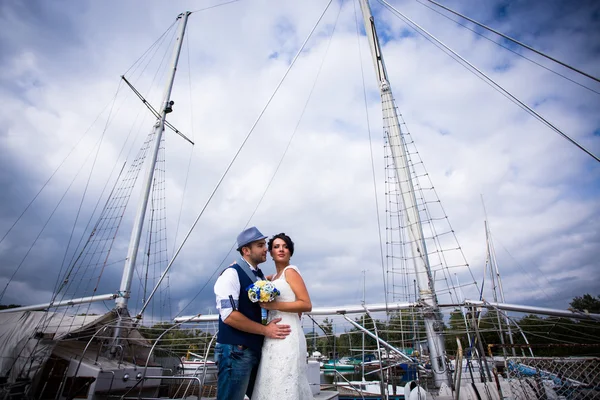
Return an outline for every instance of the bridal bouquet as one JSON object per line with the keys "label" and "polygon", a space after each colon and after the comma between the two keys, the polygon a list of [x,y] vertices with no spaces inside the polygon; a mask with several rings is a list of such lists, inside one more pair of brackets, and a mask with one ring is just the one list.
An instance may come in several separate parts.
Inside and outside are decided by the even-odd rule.
{"label": "bridal bouquet", "polygon": [[273,283],[265,280],[259,280],[250,285],[247,289],[249,298],[251,302],[255,303],[259,301],[262,302],[269,302],[274,301],[277,296],[280,295],[280,291],[275,287]]}
{"label": "bridal bouquet", "polygon": [[[251,302],[255,303],[260,301],[261,302],[270,302],[274,301],[277,296],[280,295],[280,291],[277,289],[273,283],[265,280],[258,280],[252,284],[247,288],[248,296]],[[262,318],[262,323],[265,324],[267,323],[267,310],[261,308]]]}

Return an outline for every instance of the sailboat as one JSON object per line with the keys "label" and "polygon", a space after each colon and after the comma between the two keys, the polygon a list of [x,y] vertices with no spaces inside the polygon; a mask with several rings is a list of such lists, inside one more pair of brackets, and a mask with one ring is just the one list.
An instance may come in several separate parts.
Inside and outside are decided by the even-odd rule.
{"label": "sailboat", "polygon": [[[395,31],[380,30],[375,24],[366,2],[363,1],[357,14],[362,13],[364,35],[359,33],[359,41],[367,42],[370,49],[368,52],[365,45],[357,57],[364,58],[374,66],[377,85],[374,89],[344,92],[342,88],[339,94],[342,108],[350,109],[354,115],[364,108],[363,118],[335,119],[324,124],[322,121],[303,129],[307,138],[299,147],[308,147],[316,151],[316,155],[301,157],[299,153],[294,153],[293,140],[304,114],[311,116],[309,106],[300,113],[300,118],[281,119],[287,100],[274,97],[289,84],[293,89],[293,98],[313,98],[313,90],[320,87],[300,84],[292,78],[295,70],[290,68],[290,80],[271,81],[268,78],[277,72],[287,76],[287,67],[296,63],[301,64],[311,60],[293,56],[289,49],[296,36],[290,34],[290,28],[284,18],[282,23],[274,25],[282,42],[277,44],[278,51],[262,52],[262,60],[271,60],[266,63],[273,69],[264,75],[246,80],[258,83],[256,86],[237,86],[234,91],[224,90],[223,80],[203,80],[211,96],[200,96],[198,108],[191,108],[192,112],[218,106],[227,110],[222,114],[211,115],[207,112],[205,129],[210,131],[221,125],[239,132],[238,124],[252,126],[246,136],[240,134],[226,138],[211,134],[211,142],[191,139],[177,120],[179,101],[175,102],[171,98],[174,72],[183,68],[183,64],[172,61],[170,69],[172,76],[160,101],[155,101],[137,82],[132,82],[126,72],[123,87],[135,94],[142,108],[154,119],[153,141],[147,141],[146,151],[153,155],[154,162],[146,169],[146,188],[141,196],[136,219],[131,224],[131,235],[129,250],[124,258],[124,270],[119,288],[102,291],[103,283],[92,286],[94,293],[73,298],[51,297],[50,301],[27,301],[33,306],[17,308],[4,315],[19,315],[17,312],[40,316],[31,324],[37,328],[41,326],[43,329],[35,329],[35,337],[25,335],[25,342],[32,344],[35,350],[44,348],[39,358],[43,362],[33,369],[29,354],[18,368],[10,368],[7,370],[12,373],[18,371],[9,383],[15,385],[18,378],[29,378],[25,385],[29,385],[27,394],[41,397],[49,394],[66,397],[82,394],[79,391],[86,392],[86,396],[111,395],[106,393],[126,393],[128,396],[131,390],[137,396],[157,396],[164,380],[170,380],[164,375],[164,366],[155,365],[154,345],[159,344],[160,337],[154,343],[148,340],[141,332],[143,325],[130,318],[140,315],[140,319],[150,303],[148,297],[153,297],[162,286],[157,284],[168,278],[163,270],[149,281],[139,274],[140,287],[144,288],[136,300],[142,304],[134,306],[128,303],[135,297],[131,287],[136,275],[136,257],[140,251],[139,243],[142,241],[141,229],[147,218],[147,209],[158,212],[162,207],[155,207],[155,199],[148,189],[156,181],[155,165],[161,165],[165,159],[160,158],[162,141],[160,137],[166,127],[180,141],[175,146],[188,146],[192,142],[201,143],[209,150],[203,153],[202,166],[212,165],[205,180],[217,186],[212,193],[209,189],[188,189],[195,193],[180,196],[184,201],[191,196],[195,206],[192,215],[198,215],[198,219],[192,220],[187,216],[187,227],[190,228],[184,240],[180,239],[184,243],[192,237],[197,247],[186,257],[185,249],[176,241],[177,246],[167,263],[171,266],[177,254],[179,262],[193,266],[193,270],[183,268],[179,275],[174,268],[169,278],[171,282],[176,281],[184,288],[204,283],[210,280],[208,276],[192,272],[209,265],[211,271],[221,263],[222,253],[227,253],[231,240],[244,223],[233,223],[233,220],[250,214],[256,202],[257,215],[253,214],[252,220],[264,221],[264,224],[273,232],[280,228],[283,220],[285,225],[293,226],[293,215],[302,215],[304,229],[299,228],[294,236],[298,243],[313,243],[313,247],[307,248],[304,263],[307,271],[312,271],[313,293],[318,293],[315,298],[321,300],[323,304],[332,304],[331,300],[339,297],[337,290],[323,283],[326,282],[323,265],[332,266],[331,272],[338,274],[363,260],[358,257],[359,252],[377,254],[384,245],[366,239],[364,233],[369,228],[376,233],[379,218],[371,218],[371,224],[362,224],[360,229],[343,223],[330,227],[323,221],[352,221],[360,214],[368,214],[364,211],[370,203],[374,213],[378,208],[367,200],[382,190],[382,186],[373,190],[361,178],[369,169],[358,169],[357,154],[368,148],[364,145],[371,142],[358,140],[358,133],[368,131],[369,125],[357,125],[357,121],[364,118],[369,115],[369,98],[374,92],[380,96],[384,108],[384,132],[388,151],[386,171],[393,171],[388,180],[391,190],[396,190],[396,200],[391,207],[396,219],[408,219],[404,225],[411,237],[402,239],[401,243],[410,249],[399,258],[410,263],[413,270],[414,293],[406,296],[413,301],[403,302],[393,296],[393,286],[410,287],[410,281],[396,282],[385,275],[395,274],[396,270],[392,267],[387,272],[378,266],[379,260],[371,257],[369,262],[373,270],[382,270],[383,280],[381,274],[374,274],[370,292],[380,280],[388,286],[382,291],[386,295],[378,297],[379,303],[367,303],[366,306],[321,307],[313,311],[312,315],[352,315],[366,312],[385,312],[410,308],[420,310],[426,332],[434,385],[437,390],[452,386],[452,378],[448,372],[441,330],[443,318],[438,308],[445,295],[455,295],[461,285],[451,285],[441,291],[433,270],[443,274],[443,269],[435,270],[428,259],[427,240],[422,232],[421,207],[428,203],[417,195],[420,192],[429,188],[415,184],[421,170],[414,168],[420,165],[416,153],[411,151],[413,143],[407,140],[405,125],[395,103],[398,100],[392,94],[394,78],[400,71],[385,66],[383,55],[386,46],[394,59],[400,57],[394,47],[398,42],[393,41]],[[482,300],[461,303],[472,307],[496,307],[502,310],[526,312],[547,312],[574,318],[594,319],[596,316],[539,307],[519,307],[509,304],[489,303]],[[223,154],[237,157],[237,152],[219,152],[219,149],[229,149],[234,139],[246,143],[250,139],[245,151],[233,166],[239,166],[238,178],[230,178],[231,181],[218,191],[223,179],[211,171],[230,170]],[[594,156],[581,155],[574,145],[553,154],[546,162],[553,161],[559,155],[562,157],[578,157],[574,163],[590,171],[597,171],[596,164],[590,161]],[[176,30],[167,30],[155,43],[168,39],[170,34],[177,44],[175,52],[178,55],[172,59],[177,60],[181,53],[188,12],[179,16]],[[313,32],[301,46],[309,55],[329,53],[328,41],[309,42]],[[312,15],[311,21],[320,20],[326,15],[331,17],[330,24],[321,29],[315,37],[337,29],[336,13],[325,14],[331,4],[330,1],[321,16],[321,10]],[[57,312],[54,315],[44,310],[53,310],[59,306],[87,305],[81,309],[83,315],[67,316]],[[457,167],[448,169],[442,174],[449,178],[446,180],[448,186],[455,184],[464,185],[461,174],[464,171]],[[265,103],[276,110],[270,114],[245,98],[251,92],[267,99]],[[343,69],[327,70],[324,62],[312,70],[317,78],[322,67],[327,79],[322,78],[329,85]],[[98,309],[90,306],[92,300],[108,301],[117,300],[110,312],[94,315]],[[233,55],[223,50],[221,44],[213,46],[214,42],[204,46],[207,55],[217,54],[225,59]],[[200,317],[182,317],[184,309],[178,309],[179,318],[175,320],[177,324],[191,321],[212,321],[216,317],[204,315]],[[61,293],[59,289],[67,288],[73,280],[70,275],[62,275],[54,293]],[[9,303],[23,303],[18,298],[19,291],[6,289],[4,294]],[[207,253],[219,253],[219,251],[207,251],[207,248],[214,249],[211,238],[218,238],[219,242],[227,243],[222,247],[221,255],[206,255]],[[359,92],[364,100],[364,106],[352,106],[344,103]],[[73,245],[77,251],[67,245],[65,259],[72,255],[76,266],[81,247]],[[209,12],[213,9],[199,10],[193,13],[204,19],[207,25],[213,25]],[[270,164],[266,160],[270,154],[282,153],[290,156]],[[58,384],[55,387],[39,384],[42,378],[57,377]],[[429,137],[444,142],[444,137],[453,136],[453,130],[445,131]],[[351,186],[341,176],[341,171],[352,174],[356,180]],[[329,104],[332,91],[322,90],[320,97],[325,104]],[[119,260],[106,257],[100,264],[102,270]],[[339,7],[338,17],[343,13],[353,15],[353,7]],[[352,249],[330,251],[337,244],[347,243]],[[93,155],[103,141],[87,143]],[[338,200],[330,203],[329,198],[317,197],[315,193],[329,193]],[[464,274],[467,265],[453,261],[450,263]],[[205,61],[202,67],[210,73],[216,68],[210,61]],[[57,348],[54,345],[44,346],[44,340],[62,340]],[[351,199],[357,202],[347,210],[339,205]],[[142,74],[143,64],[137,64],[131,75]],[[99,231],[96,225],[87,237],[93,241]],[[322,254],[324,249],[328,249],[326,255],[320,259],[311,259],[310,254]],[[280,189],[266,192],[272,181],[275,184],[279,181]],[[398,244],[392,233],[386,244],[392,247]],[[113,103],[108,112],[109,117],[113,111],[118,111],[120,103]],[[106,192],[119,193],[119,189],[130,186],[115,186]],[[277,90],[269,92],[263,83],[270,82]],[[348,138],[342,141],[338,132],[348,130]],[[118,203],[107,203],[108,209],[120,209]],[[189,191],[180,181],[181,186],[176,186],[182,193]],[[270,132],[289,132],[288,135],[267,135]],[[549,149],[557,149],[563,143],[558,140]],[[313,112],[312,117],[320,116],[322,107]],[[444,219],[444,215],[434,215],[430,220]],[[198,206],[199,199],[207,199],[205,206]],[[352,287],[352,279],[339,287]],[[593,135],[585,140],[596,146]],[[259,114],[252,124],[252,118],[245,114]],[[118,125],[121,121],[110,117],[108,120]],[[288,158],[294,161],[294,167],[287,166]],[[30,377],[22,375],[25,369],[32,373]],[[341,159],[344,154],[350,158],[345,163]],[[317,10],[315,5],[307,7],[309,11]],[[377,343],[385,346],[376,333]],[[317,166],[319,173],[307,168]],[[306,212],[307,209],[315,211],[316,216]],[[152,232],[162,233],[162,228],[157,228]],[[90,275],[79,279],[91,281]],[[143,370],[137,361],[144,360]],[[305,179],[308,186],[299,186]],[[202,222],[209,221],[202,231]],[[226,39],[220,35],[215,42]],[[206,207],[217,203],[216,209]],[[72,294],[78,294],[79,290],[73,288]],[[207,50],[217,47],[214,54]],[[536,126],[534,136],[540,136]],[[190,275],[198,280],[191,283]],[[202,57],[203,60],[211,60],[210,56]],[[412,189],[405,189],[403,185],[412,186]],[[241,198],[241,204],[232,199]],[[136,160],[129,164],[137,167]],[[444,82],[440,82],[439,87],[444,88]],[[315,231],[320,231],[315,241]],[[446,232],[453,237],[453,230]],[[156,47],[150,46],[149,50],[154,51]],[[308,24],[303,20],[299,26]],[[426,88],[428,92],[433,92],[432,88]],[[201,234],[190,236],[201,230]],[[89,161],[88,167],[96,161]],[[273,174],[281,168],[280,174]],[[100,276],[93,275],[100,282]],[[18,317],[14,324],[20,324]],[[243,23],[237,28],[244,29]],[[267,193],[263,200],[263,190]],[[390,233],[398,228],[390,228]],[[55,364],[47,362],[51,358]],[[83,375],[83,367],[88,375]],[[339,41],[344,43],[346,36]],[[178,149],[179,155],[185,152]],[[473,288],[477,285],[468,283]],[[182,162],[176,159],[175,164]]]}

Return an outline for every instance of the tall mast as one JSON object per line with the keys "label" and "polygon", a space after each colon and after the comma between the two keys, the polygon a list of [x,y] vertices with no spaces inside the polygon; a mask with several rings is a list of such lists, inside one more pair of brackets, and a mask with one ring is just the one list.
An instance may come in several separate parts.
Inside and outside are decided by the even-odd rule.
{"label": "tall mast", "polygon": [[[186,12],[178,15],[179,23],[178,32],[171,63],[171,72],[166,85],[159,117],[154,124],[153,129],[155,135],[153,149],[149,163],[147,165],[141,196],[133,226],[127,257],[125,263],[119,292],[119,296],[116,300],[116,308],[120,318],[127,315],[127,307],[131,292],[131,285],[144,221],[152,184],[155,166],[165,125],[165,119],[167,114],[172,111],[172,103],[170,98],[186,27],[188,18],[191,12]],[[120,322],[114,336],[119,338],[121,325]]]}
{"label": "tall mast", "polygon": [[[490,244],[490,238],[488,232],[487,220],[484,220],[485,231],[486,235],[486,270],[488,265],[489,265],[492,284],[493,297],[495,302],[499,302],[498,301],[496,282],[496,277],[493,270],[493,265],[492,254]],[[500,314],[500,312],[497,312],[496,315],[498,323],[498,332],[502,347],[503,354],[506,359],[507,353],[505,345],[504,334]]]}
{"label": "tall mast", "polygon": [[[361,372],[362,382],[365,382],[365,334],[363,330],[362,335],[362,353]],[[366,297],[366,270],[362,270],[363,276],[363,291],[362,306],[365,306],[366,302],[365,303]],[[365,325],[365,314],[363,314],[362,321],[363,328]]]}
{"label": "tall mast", "polygon": [[[482,194],[481,197],[485,218],[484,223],[486,238],[486,243],[487,259],[489,262],[490,270],[490,274],[492,281],[494,301],[505,303],[505,298],[495,252],[488,222],[487,212],[485,206]],[[513,337],[510,322],[507,315],[505,315],[505,322],[507,327],[510,344],[514,345]],[[501,323],[500,322],[500,314],[499,310],[497,315],[499,326],[499,332],[502,345],[504,345],[504,336]],[[517,356],[515,348],[511,346],[513,357]],[[506,358],[506,347],[503,346],[503,353]],[[500,294],[500,301],[498,300],[497,291],[497,286]]]}
{"label": "tall mast", "polygon": [[423,233],[413,185],[411,177],[404,139],[401,133],[400,125],[379,42],[373,17],[367,0],[359,0],[364,20],[365,28],[372,55],[381,95],[384,121],[388,122],[390,129],[386,132],[393,158],[397,181],[401,187],[402,198],[405,210],[404,217],[411,248],[419,293],[419,300],[424,305],[423,314],[435,384],[438,388],[444,383],[449,384],[448,371],[445,360],[445,347],[442,333],[443,323],[436,296]]}

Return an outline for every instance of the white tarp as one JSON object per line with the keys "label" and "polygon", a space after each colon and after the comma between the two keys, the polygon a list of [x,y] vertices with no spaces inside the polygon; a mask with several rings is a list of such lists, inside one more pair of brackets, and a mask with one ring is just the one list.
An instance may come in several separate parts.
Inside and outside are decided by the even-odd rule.
{"label": "white tarp", "polygon": [[86,316],[71,316],[60,313],[39,311],[22,311],[11,313],[0,313],[0,376],[8,376],[8,382],[15,382],[16,378],[33,378],[48,358],[57,342],[68,335],[88,329],[95,325],[105,324],[114,318],[114,314],[110,312],[104,315]]}

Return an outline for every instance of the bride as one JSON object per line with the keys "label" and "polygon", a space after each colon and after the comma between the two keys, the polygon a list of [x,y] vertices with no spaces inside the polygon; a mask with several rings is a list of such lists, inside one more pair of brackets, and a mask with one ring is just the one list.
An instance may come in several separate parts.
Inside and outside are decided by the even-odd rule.
{"label": "bride", "polygon": [[270,310],[268,320],[282,318],[281,323],[290,325],[291,333],[284,339],[275,339],[265,338],[262,350],[261,362],[258,369],[256,381],[251,399],[256,400],[276,399],[287,400],[308,400],[313,398],[306,373],[307,365],[306,361],[307,349],[305,337],[300,320],[301,313],[312,310],[311,301],[304,282],[296,266],[290,265],[290,259],[294,251],[294,244],[289,236],[281,233],[272,237],[268,243],[268,249],[275,263],[276,269],[276,274],[272,276],[271,280],[280,293],[276,301],[269,303],[260,303],[261,307]]}

